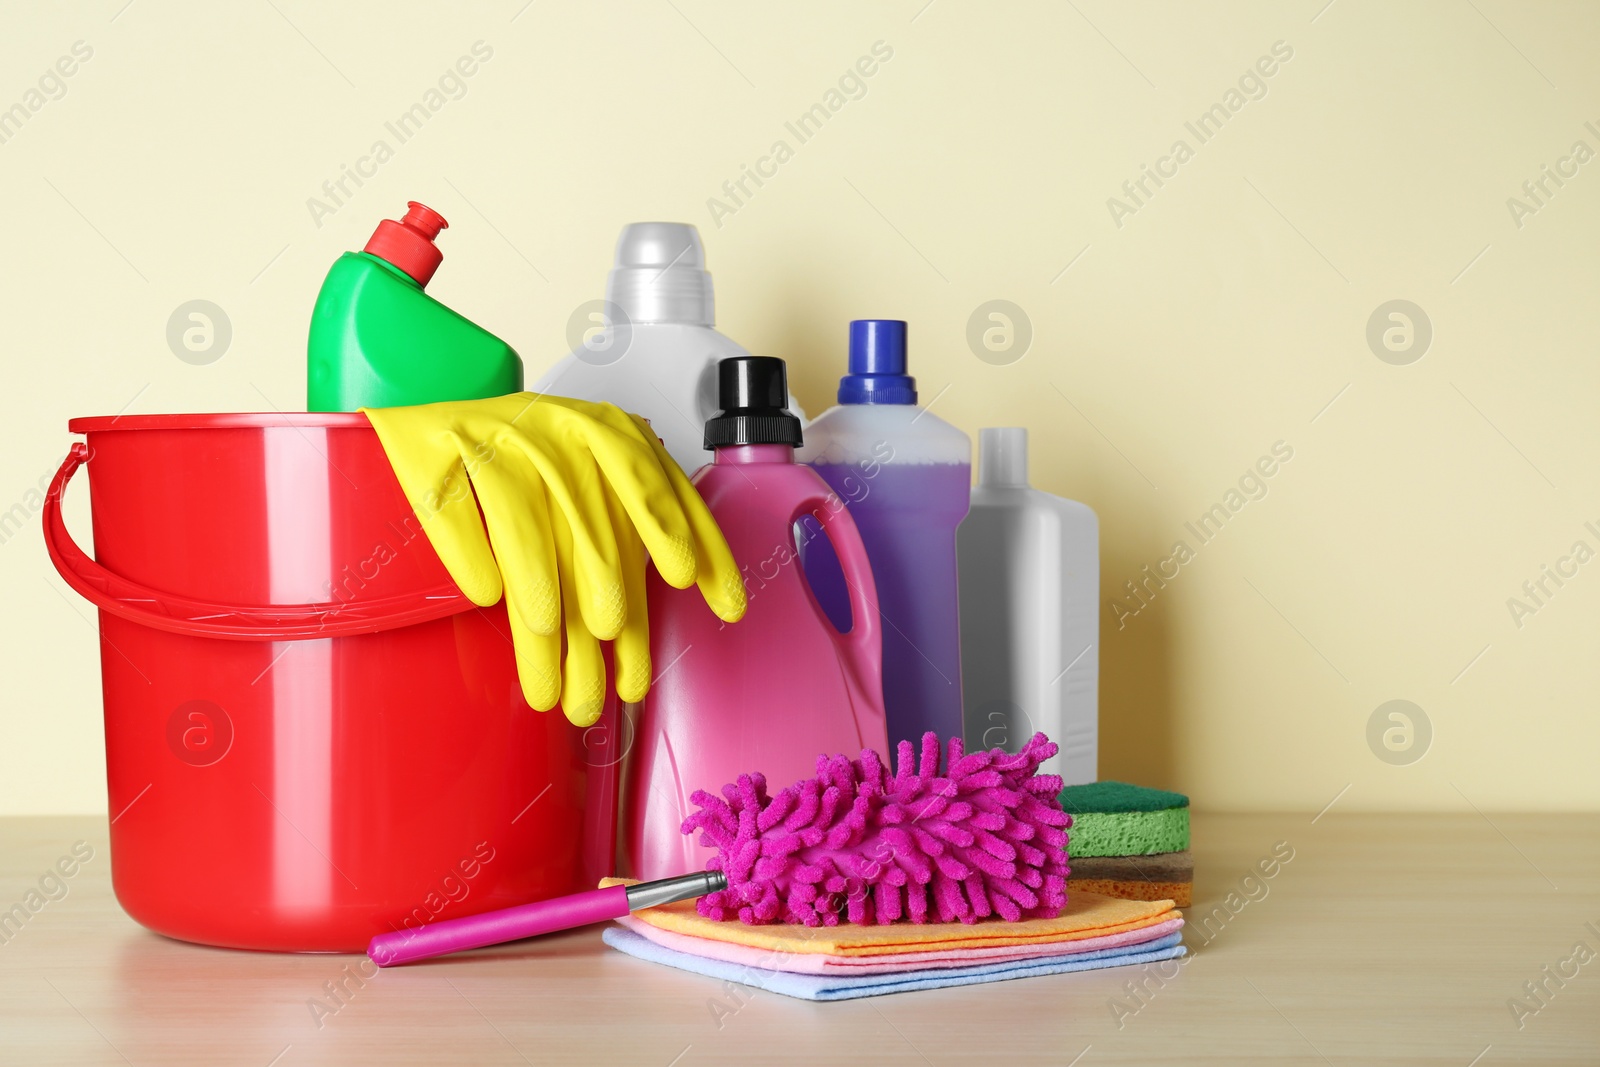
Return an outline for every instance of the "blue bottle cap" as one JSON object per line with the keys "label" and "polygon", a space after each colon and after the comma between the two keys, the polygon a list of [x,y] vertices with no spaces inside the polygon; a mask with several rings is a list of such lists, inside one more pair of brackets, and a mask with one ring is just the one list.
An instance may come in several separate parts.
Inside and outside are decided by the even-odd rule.
{"label": "blue bottle cap", "polygon": [[850,322],[848,374],[841,378],[837,398],[839,404],[915,404],[917,400],[915,379],[907,373],[907,323],[902,320],[879,320],[865,319]]}

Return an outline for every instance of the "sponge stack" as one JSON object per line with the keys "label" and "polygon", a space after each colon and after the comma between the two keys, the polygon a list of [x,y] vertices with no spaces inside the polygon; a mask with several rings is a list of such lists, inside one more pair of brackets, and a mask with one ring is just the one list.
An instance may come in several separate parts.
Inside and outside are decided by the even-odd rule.
{"label": "sponge stack", "polygon": [[1069,846],[1069,895],[1074,889],[1132,900],[1172,900],[1177,907],[1189,907],[1192,898],[1193,864],[1190,846],[1189,800],[1185,795],[1112,781],[1065,787],[1059,797],[1062,806],[1072,817]]}

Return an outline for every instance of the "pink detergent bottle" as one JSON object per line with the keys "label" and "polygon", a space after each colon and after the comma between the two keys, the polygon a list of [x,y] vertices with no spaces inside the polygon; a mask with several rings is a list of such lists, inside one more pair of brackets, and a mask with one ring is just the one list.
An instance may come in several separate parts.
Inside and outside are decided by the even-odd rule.
{"label": "pink detergent bottle", "polygon": [[[719,413],[705,425],[705,441],[716,457],[693,478],[742,569],[750,603],[744,619],[730,626],[715,618],[696,589],[674,590],[651,572],[648,604],[653,667],[658,674],[640,710],[629,778],[626,837],[633,875],[648,880],[700,870],[717,853],[680,832],[683,821],[698,809],[689,799],[696,790],[715,791],[753,769],[765,773],[773,791],[815,774],[817,756],[873,749],[887,757],[877,596],[866,551],[845,504],[811,468],[794,463],[793,452],[802,442],[800,421],[787,410],[786,368],[781,358],[741,356],[719,361]],[[795,547],[794,525],[802,516],[813,516],[833,544],[850,592],[852,629],[842,634],[823,612],[808,584]]]}

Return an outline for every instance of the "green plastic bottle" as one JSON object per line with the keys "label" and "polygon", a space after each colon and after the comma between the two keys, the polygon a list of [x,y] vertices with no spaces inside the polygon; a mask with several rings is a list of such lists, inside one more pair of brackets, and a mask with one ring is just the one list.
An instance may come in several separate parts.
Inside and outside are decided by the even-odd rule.
{"label": "green plastic bottle", "polygon": [[421,203],[411,202],[402,221],[382,220],[361,253],[344,253],[331,268],[314,307],[308,341],[307,410],[315,412],[353,411],[362,407],[392,407],[505,395],[523,389],[523,365],[517,353],[505,342],[423,292],[443,258],[433,239],[448,225],[445,219]]}

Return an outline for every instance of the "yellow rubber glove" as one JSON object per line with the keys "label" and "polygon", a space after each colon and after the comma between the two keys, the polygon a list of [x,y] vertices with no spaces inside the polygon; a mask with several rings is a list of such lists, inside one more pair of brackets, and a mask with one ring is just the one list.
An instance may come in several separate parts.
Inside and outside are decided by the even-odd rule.
{"label": "yellow rubber glove", "polygon": [[488,399],[386,409],[364,409],[424,530],[458,587],[475,603],[485,607],[505,596],[524,697],[540,711],[560,702],[571,721],[586,726],[598,719],[606,689],[599,640],[615,640],[617,692],[624,701],[642,700],[651,680],[644,584],[646,552],[666,582],[680,589],[697,583],[711,610],[730,623],[743,617],[745,588],[725,540],[699,495],[644,421],[611,406],[524,392]]}

